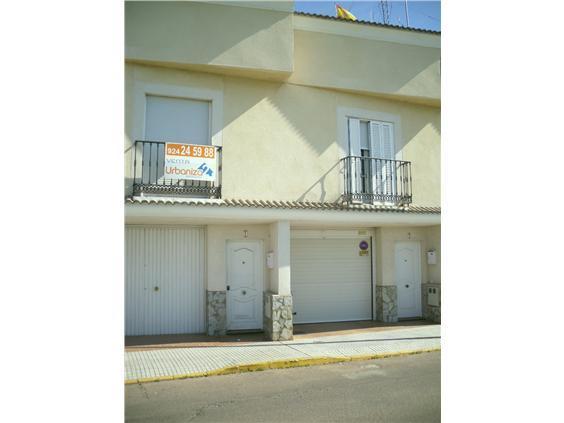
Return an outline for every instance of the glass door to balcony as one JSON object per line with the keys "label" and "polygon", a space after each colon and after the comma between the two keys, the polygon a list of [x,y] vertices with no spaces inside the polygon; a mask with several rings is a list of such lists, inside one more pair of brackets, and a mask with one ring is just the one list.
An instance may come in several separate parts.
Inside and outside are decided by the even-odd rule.
{"label": "glass door to balcony", "polygon": [[394,128],[392,123],[349,118],[348,122],[349,128],[349,157],[346,171],[349,175],[347,188],[353,201],[367,203],[381,202],[386,203],[393,202],[397,192],[397,182],[394,139]]}

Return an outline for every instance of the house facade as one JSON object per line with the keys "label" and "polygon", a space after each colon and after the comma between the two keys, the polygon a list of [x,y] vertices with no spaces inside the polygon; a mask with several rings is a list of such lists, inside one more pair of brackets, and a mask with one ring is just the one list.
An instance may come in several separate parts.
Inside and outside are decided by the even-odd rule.
{"label": "house facade", "polygon": [[440,33],[343,20],[294,12],[292,2],[156,2],[125,2],[125,258],[126,336],[206,332],[213,336],[239,330],[263,330],[270,340],[292,340],[294,325],[302,323],[371,320],[390,322],[416,317],[440,322]]}

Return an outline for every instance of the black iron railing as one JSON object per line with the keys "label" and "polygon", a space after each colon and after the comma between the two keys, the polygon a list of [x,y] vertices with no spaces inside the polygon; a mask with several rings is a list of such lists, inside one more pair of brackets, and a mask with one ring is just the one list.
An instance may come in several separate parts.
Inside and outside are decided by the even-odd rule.
{"label": "black iron railing", "polygon": [[218,158],[218,166],[216,179],[212,182],[204,181],[169,179],[164,178],[165,146],[166,142],[142,140],[144,141],[135,141],[133,152],[133,195],[150,194],[206,198],[221,198],[221,147],[214,147]]}
{"label": "black iron railing", "polygon": [[351,156],[342,158],[344,179],[344,201],[351,202],[373,203],[377,202],[388,203],[396,205],[406,205],[412,203],[412,185],[411,162],[369,157]]}

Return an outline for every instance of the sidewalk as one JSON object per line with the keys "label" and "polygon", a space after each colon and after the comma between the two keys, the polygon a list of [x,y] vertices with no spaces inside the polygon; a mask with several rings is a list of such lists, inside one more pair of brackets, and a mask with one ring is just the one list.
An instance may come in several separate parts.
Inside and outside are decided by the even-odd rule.
{"label": "sidewalk", "polygon": [[375,358],[394,355],[427,351],[440,349],[440,325],[433,325],[402,329],[316,337],[284,342],[256,342],[223,346],[205,346],[190,348],[175,348],[125,352],[125,383],[135,383],[215,375],[275,368],[303,366]]}

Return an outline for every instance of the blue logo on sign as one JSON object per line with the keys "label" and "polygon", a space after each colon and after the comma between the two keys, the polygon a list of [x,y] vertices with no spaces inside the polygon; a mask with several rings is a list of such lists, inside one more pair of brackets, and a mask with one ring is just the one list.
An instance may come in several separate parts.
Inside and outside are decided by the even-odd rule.
{"label": "blue logo on sign", "polygon": [[212,169],[208,167],[206,163],[202,163],[198,168],[199,171],[200,169],[203,173],[204,174],[211,177],[213,176],[213,171]]}

